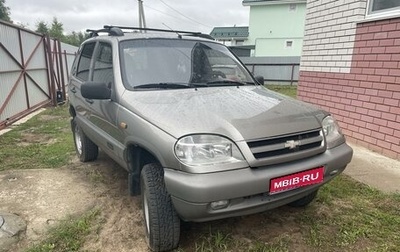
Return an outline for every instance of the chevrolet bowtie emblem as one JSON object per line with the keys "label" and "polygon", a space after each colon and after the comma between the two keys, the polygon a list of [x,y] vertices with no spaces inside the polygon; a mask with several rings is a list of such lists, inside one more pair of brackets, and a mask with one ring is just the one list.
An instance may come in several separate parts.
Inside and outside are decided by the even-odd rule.
{"label": "chevrolet bowtie emblem", "polygon": [[293,149],[299,146],[300,145],[300,141],[290,140],[288,142],[287,140],[284,146],[286,148]]}

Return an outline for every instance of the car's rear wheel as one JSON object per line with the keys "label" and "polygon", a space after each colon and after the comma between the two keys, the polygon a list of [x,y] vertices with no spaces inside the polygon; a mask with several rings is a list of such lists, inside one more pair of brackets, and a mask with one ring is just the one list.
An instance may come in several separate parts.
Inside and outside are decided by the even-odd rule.
{"label": "car's rear wheel", "polygon": [[77,155],[82,162],[86,162],[95,160],[98,156],[98,146],[89,139],[84,133],[80,127],[75,121],[74,118],[71,123],[73,134],[75,146],[75,148]]}
{"label": "car's rear wheel", "polygon": [[318,190],[316,190],[311,193],[299,199],[288,204],[289,206],[294,207],[304,207],[308,205],[314,200],[318,193]]}
{"label": "car's rear wheel", "polygon": [[156,251],[164,251],[171,250],[177,247],[178,245],[180,233],[180,220],[172,204],[170,196],[165,188],[163,172],[163,168],[157,164],[146,164],[141,171],[141,193],[143,217],[145,223],[146,239],[151,250]]}

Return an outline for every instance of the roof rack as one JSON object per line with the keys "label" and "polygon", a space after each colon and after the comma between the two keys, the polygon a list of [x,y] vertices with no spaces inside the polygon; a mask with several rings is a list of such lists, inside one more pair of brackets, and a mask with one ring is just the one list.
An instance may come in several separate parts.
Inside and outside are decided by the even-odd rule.
{"label": "roof rack", "polygon": [[176,33],[180,38],[182,35],[198,37],[214,40],[214,38],[208,34],[204,34],[200,32],[183,31],[179,30],[168,30],[162,29],[148,28],[132,27],[124,26],[120,26],[104,25],[104,29],[98,30],[104,32],[105,32],[113,30],[114,32],[117,28],[122,34],[122,35],[115,35],[108,32],[110,36],[123,36],[123,32],[121,29],[128,30],[148,31],[164,32],[171,33]]}
{"label": "roof rack", "polygon": [[99,33],[108,33],[108,35],[113,36],[124,36],[124,34],[122,30],[118,28],[112,27],[108,28],[106,28],[95,30],[91,29],[87,29],[86,32],[89,32],[89,37],[94,37],[99,36]]}

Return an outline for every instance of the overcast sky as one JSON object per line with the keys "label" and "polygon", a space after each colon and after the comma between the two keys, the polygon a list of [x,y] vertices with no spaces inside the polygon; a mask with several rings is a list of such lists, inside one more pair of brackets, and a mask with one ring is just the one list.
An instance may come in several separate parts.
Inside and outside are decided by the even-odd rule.
{"label": "overcast sky", "polygon": [[[21,23],[31,29],[35,29],[37,22],[44,21],[50,25],[54,16],[63,24],[64,31],[68,33],[72,31],[84,31],[88,28],[96,29],[101,28],[104,24],[108,24],[130,26],[138,26],[138,0],[6,0],[5,6],[10,7],[11,19],[16,23]],[[213,27],[220,26],[247,26],[249,19],[249,7],[242,6],[242,0],[143,0],[146,19],[147,27],[162,28],[167,29],[166,25],[176,30],[181,30],[200,31],[204,33],[209,33]]]}

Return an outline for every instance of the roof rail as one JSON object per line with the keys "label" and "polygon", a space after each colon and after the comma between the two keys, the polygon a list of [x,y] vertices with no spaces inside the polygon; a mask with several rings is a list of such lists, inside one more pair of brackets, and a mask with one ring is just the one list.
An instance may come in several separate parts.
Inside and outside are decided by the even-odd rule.
{"label": "roof rail", "polygon": [[184,35],[189,36],[199,37],[213,40],[215,39],[211,36],[207,34],[204,34],[200,32],[183,31],[179,30],[168,30],[164,29],[148,28],[132,27],[124,26],[120,26],[104,25],[104,29],[111,29],[115,28],[129,30],[148,31],[165,32],[170,33],[174,33],[178,34],[178,36]]}
{"label": "roof rail", "polygon": [[113,36],[124,36],[124,33],[120,28],[116,27],[108,27],[110,28],[106,28],[95,30],[91,29],[87,29],[86,32],[89,32],[89,37],[95,37],[99,35],[99,33],[108,33],[108,35]]}

